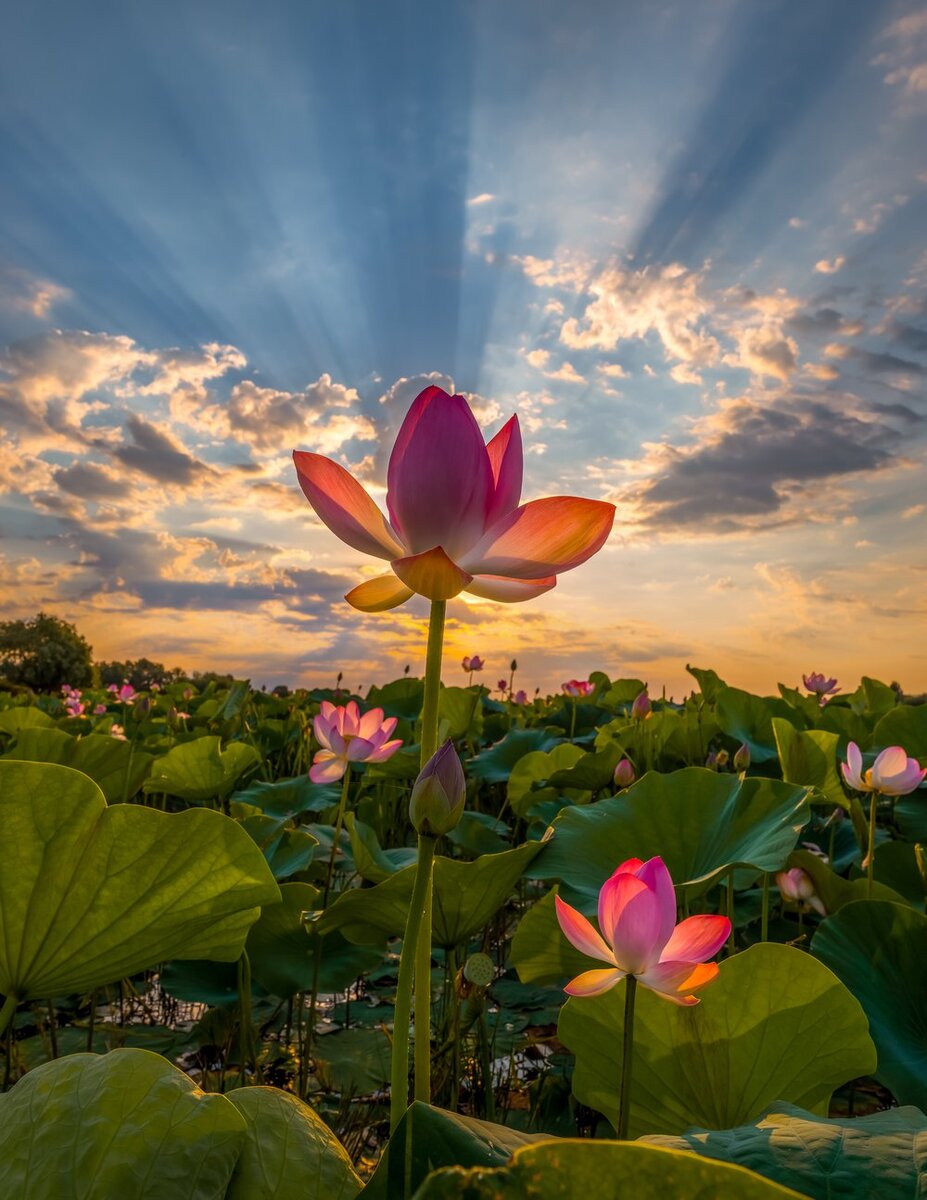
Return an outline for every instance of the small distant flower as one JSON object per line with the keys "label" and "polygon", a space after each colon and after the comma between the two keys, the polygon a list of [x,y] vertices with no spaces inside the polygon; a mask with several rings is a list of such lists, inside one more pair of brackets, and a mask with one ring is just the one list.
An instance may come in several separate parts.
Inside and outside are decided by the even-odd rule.
{"label": "small distant flower", "polygon": [[486,662],[478,655],[472,656],[465,656],[462,661],[463,670],[469,672],[482,671]]}
{"label": "small distant flower", "polygon": [[320,713],[313,720],[314,735],[322,747],[315,755],[309,774],[312,781],[318,783],[330,783],[341,779],[351,762],[382,762],[388,760],[402,744],[402,739],[388,740],[397,723],[397,717],[384,718],[383,708],[375,708],[362,715],[355,700],[338,707],[323,700]]}
{"label": "small distant flower", "polygon": [[83,714],[85,710],[85,705],[73,695],[66,700],[66,707],[70,716],[77,717]]}
{"label": "small distant flower", "polygon": [[63,696],[67,697],[71,695],[73,690],[68,683],[63,683],[60,690]]}
{"label": "small distant flower", "polygon": [[859,791],[877,792],[887,796],[902,796],[913,792],[927,776],[927,769],[921,768],[916,759],[908,757],[905,750],[899,746],[893,746],[885,749],[877,756],[871,768],[864,771],[861,751],[855,742],[850,742],[847,751],[847,761],[841,764],[842,776],[849,787]]}
{"label": "small distant flower", "polygon": [[108,685],[106,690],[110,693],[116,694],[120,691],[119,687],[116,683],[112,683]]}
{"label": "small distant flower", "polygon": [[136,696],[136,692],[133,686],[130,683],[126,682],[118,689],[118,696],[121,701],[126,702],[132,699]]}
{"label": "small distant flower", "polygon": [[821,673],[814,672],[802,676],[804,687],[809,694],[818,696],[822,707],[827,701],[827,696],[841,691],[837,684],[836,678],[827,678]]}
{"label": "small distant flower", "polygon": [[646,688],[636,696],[632,704],[630,714],[633,720],[645,720],[651,713],[652,707],[649,695]]}
{"label": "small distant flower", "polygon": [[527,693],[524,689],[520,689],[514,693],[512,699],[515,704],[523,706],[528,704],[529,700]]}
{"label": "small distant flower", "polygon": [[99,703],[93,708],[94,715],[101,716],[107,713],[107,707],[104,703]]}
{"label": "small distant flower", "polygon": [[811,877],[802,869],[797,866],[787,871],[780,872],[776,876],[776,883],[784,900],[795,904],[801,909],[812,908],[822,916],[827,916],[826,906],[817,894]]}
{"label": "small distant flower", "polygon": [[497,687],[500,691],[505,692],[508,687],[508,680],[504,678],[497,680]]}
{"label": "small distant flower", "polygon": [[749,747],[746,743],[742,743],[735,753],[733,760],[733,766],[735,771],[739,772],[745,772],[750,767],[751,761],[751,755]]}
{"label": "small distant flower", "polygon": [[194,697],[195,693],[193,687],[188,686],[183,689],[182,694],[182,698],[186,701],[188,701]]}
{"label": "small distant flower", "polygon": [[598,904],[598,932],[587,919],[557,896],[555,902],[559,926],[571,944],[582,952],[609,965],[607,969],[588,970],[570,981],[564,990],[572,996],[594,996],[607,991],[627,975],[634,976],[639,983],[677,1004],[690,1006],[699,1002],[695,993],[717,977],[719,965],[705,961],[715,955],[730,935],[731,923],[726,917],[714,915],[694,915],[676,924],[676,895],[670,874],[661,858],[655,857],[646,862],[634,858],[622,863],[600,889]]}
{"label": "small distant flower", "polygon": [[589,696],[594,690],[594,684],[588,681],[574,679],[562,683],[562,690],[566,695],[575,699]]}
{"label": "small distant flower", "polygon": [[634,783],[636,777],[633,765],[628,758],[624,757],[618,763],[615,768],[614,775],[614,782],[618,787],[623,789],[628,787]]}
{"label": "small distant flower", "polygon": [[123,728],[121,725],[114,723],[111,727],[110,732],[111,736],[119,740],[127,741],[127,739]]}

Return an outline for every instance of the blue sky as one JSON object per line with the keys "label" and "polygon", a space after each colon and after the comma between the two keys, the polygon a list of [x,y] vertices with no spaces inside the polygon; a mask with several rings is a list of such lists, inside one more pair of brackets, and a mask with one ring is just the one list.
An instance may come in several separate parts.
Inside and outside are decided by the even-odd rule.
{"label": "blue sky", "polygon": [[907,687],[927,687],[924,427],[927,354],[927,13],[907,3],[693,0],[677,3],[64,4],[39,2],[12,11],[0,51],[0,581],[6,609],[26,616],[42,605],[86,628],[100,657],[143,653],[195,667],[227,666],[263,682],[314,682],[342,667],[370,683],[417,659],[422,609],[360,619],[339,599],[368,567],[317,525],[297,490],[287,458],[294,446],[333,454],[381,496],[387,449],[411,397],[432,377],[469,395],[489,433],[516,410],[526,431],[529,494],[573,493],[614,499],[620,517],[608,549],[541,600],[512,608],[457,602],[452,611],[450,653],[519,654],[525,681],[546,687],[598,667],[682,690],[685,662],[712,663],[741,685],[768,689],[806,669],[900,677]]}

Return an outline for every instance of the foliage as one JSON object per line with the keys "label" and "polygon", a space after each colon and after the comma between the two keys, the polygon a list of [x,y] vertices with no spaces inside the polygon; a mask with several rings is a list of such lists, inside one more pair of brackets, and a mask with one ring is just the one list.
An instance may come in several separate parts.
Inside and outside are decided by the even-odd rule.
{"label": "foliage", "polygon": [[64,682],[73,687],[82,687],[92,682],[92,649],[73,625],[50,614],[41,612],[32,619],[0,622],[0,676],[5,676],[11,683],[23,685],[37,691],[56,691]]}

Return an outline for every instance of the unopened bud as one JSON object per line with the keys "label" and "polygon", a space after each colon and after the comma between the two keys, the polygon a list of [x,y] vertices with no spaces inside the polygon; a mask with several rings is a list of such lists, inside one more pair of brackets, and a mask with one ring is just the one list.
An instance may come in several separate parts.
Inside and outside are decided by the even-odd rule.
{"label": "unopened bud", "polygon": [[614,775],[614,782],[620,788],[626,788],[635,782],[635,773],[633,765],[628,758],[624,757],[618,763],[615,768]]}
{"label": "unopened bud", "polygon": [[648,692],[646,688],[636,696],[631,707],[631,718],[637,720],[643,720],[650,715],[652,707]]}
{"label": "unopened bud", "polygon": [[742,743],[735,753],[733,760],[733,766],[735,771],[739,773],[744,772],[750,767],[751,761],[751,757],[750,750],[746,743]]}
{"label": "unopened bud", "polygon": [[464,809],[466,798],[466,781],[460,761],[452,741],[448,740],[429,760],[419,774],[412,789],[409,807],[410,820],[417,833],[424,836],[437,837],[447,833],[455,828]]}
{"label": "unopened bud", "polygon": [[137,719],[141,719],[148,716],[151,709],[151,702],[148,696],[142,695],[137,698],[133,707],[133,712]]}
{"label": "unopened bud", "polygon": [[513,672],[517,670],[517,660],[513,658],[511,662],[510,667],[511,671]]}

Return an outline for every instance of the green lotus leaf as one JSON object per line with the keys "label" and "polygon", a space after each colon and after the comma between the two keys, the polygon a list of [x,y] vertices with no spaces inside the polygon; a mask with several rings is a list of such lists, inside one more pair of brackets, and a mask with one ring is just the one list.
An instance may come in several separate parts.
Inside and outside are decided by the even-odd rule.
{"label": "green lotus leaf", "polygon": [[872,716],[880,717],[894,709],[898,704],[898,695],[892,687],[874,678],[863,676],[861,682],[860,689],[864,697],[867,712]]}
{"label": "green lotus leaf", "polygon": [[55,728],[55,720],[42,710],[32,705],[19,705],[0,711],[0,733],[19,735],[22,730],[40,728],[51,729]]}
{"label": "green lotus leaf", "polygon": [[526,1134],[506,1126],[476,1119],[415,1101],[403,1116],[381,1157],[376,1170],[364,1192],[364,1200],[393,1200],[404,1195],[407,1165],[411,1188],[417,1188],[432,1171],[445,1166],[486,1167],[503,1166],[520,1146],[547,1140],[543,1135]]}
{"label": "green lotus leaf", "polygon": [[590,961],[565,938],[557,921],[554,899],[558,889],[555,887],[527,910],[518,923],[511,945],[511,961],[523,983],[545,983],[564,982],[590,968]]}
{"label": "green lotus leaf", "polygon": [[573,1139],[559,1139],[517,1149],[509,1165],[491,1170],[448,1168],[434,1172],[414,1194],[413,1200],[445,1200],[452,1195],[462,1200],[594,1200],[615,1200],[688,1197],[692,1200],[800,1200],[800,1194],[737,1166],[707,1160],[686,1152],[641,1144]]}
{"label": "green lotus leaf", "polygon": [[[817,855],[803,849],[793,851],[786,864],[786,868],[799,867],[810,876],[828,914],[836,913],[846,904],[867,898],[869,882],[866,877],[848,880],[837,874]],[[878,880],[873,883],[873,898],[904,903],[905,897]]]}
{"label": "green lotus leaf", "polygon": [[927,764],[927,705],[922,704],[917,706],[900,705],[887,712],[876,724],[873,735],[873,744],[882,747],[901,744],[908,756],[919,759],[922,766]]}
{"label": "green lotus leaf", "polygon": [[225,1096],[205,1094],[184,1073],[153,1052],[137,1049],[119,1049],[102,1056],[80,1053],[46,1063],[25,1074],[6,1095],[0,1095],[0,1194],[7,1200],[205,1200],[218,1200],[224,1195],[246,1136],[245,1120]]}
{"label": "green lotus leaf", "polygon": [[527,729],[513,729],[500,741],[467,761],[466,766],[467,774],[477,778],[488,784],[506,783],[516,763],[528,753],[548,750],[559,743],[560,738],[542,729],[531,728]]}
{"label": "green lotus leaf", "polygon": [[246,1087],[229,1092],[228,1098],[246,1122],[246,1135],[225,1200],[352,1200],[361,1190],[362,1182],[354,1170],[348,1155],[333,1133],[312,1108],[292,1095],[272,1087]]}
{"label": "green lotus leaf", "polygon": [[276,879],[280,880],[306,869],[312,860],[319,841],[308,829],[290,827],[286,817],[272,817],[260,812],[253,812],[237,818],[241,826],[261,849]]}
{"label": "green lotus leaf", "polygon": [[[462,944],[478,933],[505,902],[530,861],[540,848],[540,843],[528,842],[517,848],[468,862],[437,856],[434,861],[433,941],[438,946],[449,948]],[[350,941],[362,944],[379,944],[386,937],[400,934],[404,931],[413,885],[415,866],[409,866],[370,889],[353,888],[344,892],[332,903],[315,926],[322,934],[339,929]]]}
{"label": "green lotus leaf", "polygon": [[614,770],[621,757],[621,748],[612,742],[599,751],[584,754],[571,766],[557,770],[550,776],[548,781],[552,787],[594,792],[614,786]]}
{"label": "green lotus leaf", "polygon": [[108,803],[128,800],[134,796],[148,773],[153,756],[134,747],[129,743],[108,735],[91,734],[83,737],[76,737],[57,729],[26,727],[18,734],[15,746],[2,757],[22,761],[56,763],[74,768],[93,779],[101,789]]}
{"label": "green lotus leaf", "polygon": [[837,747],[840,739],[838,735],[824,730],[800,731],[789,721],[776,717],[772,723],[783,778],[786,782],[813,787],[831,805],[847,807],[847,798],[838,773],[836,762]]}
{"label": "green lotus leaf", "polygon": [[413,847],[401,847],[389,850],[383,850],[372,827],[361,821],[352,813],[346,813],[345,822],[350,837],[355,870],[360,877],[375,883],[380,882],[415,861],[418,851]]}
{"label": "green lotus leaf", "polygon": [[219,736],[205,736],[176,746],[153,763],[151,774],[144,784],[144,790],[149,793],[164,793],[182,798],[194,804],[225,796],[232,791],[239,779],[260,761],[259,753],[253,746],[240,742],[232,742],[222,751]]}
{"label": "green lotus leaf", "polygon": [[97,785],[85,775],[64,766],[4,761],[0,763],[0,826],[5,834],[0,859],[0,993],[23,1000],[90,990],[171,958],[236,959],[262,905],[279,900],[279,891],[261,852],[233,820],[217,812],[196,809],[173,815],[135,805],[107,805]]}
{"label": "green lotus leaf", "polygon": [[699,686],[699,691],[709,704],[715,703],[721,690],[726,688],[727,684],[712,669],[698,668],[687,664],[686,671],[695,678]]}
{"label": "green lotus leaf", "polygon": [[[833,973],[804,951],[773,943],[761,943],[721,963],[719,976],[705,989],[697,1006],[679,1006],[639,986],[635,1014],[630,1126],[631,1136],[652,1133],[680,1133],[693,1124],[710,1129],[728,1129],[754,1120],[779,1099],[825,1114],[834,1088],[875,1069],[876,1055],[861,1005]],[[559,1038],[577,1056],[572,1088],[578,1100],[600,1111],[615,1125],[621,1064],[625,983],[599,996],[569,999],[560,1012]]]}
{"label": "green lotus leaf", "polygon": [[573,904],[583,897],[590,903],[619,863],[628,859],[662,856],[678,888],[685,883],[690,894],[702,892],[732,867],[751,868],[737,874],[736,886],[748,886],[760,871],[777,871],[783,866],[809,816],[809,789],[760,777],[725,775],[694,766],[668,774],[648,773],[624,793],[586,805],[563,810],[553,822],[553,835],[527,873],[530,878],[558,879],[569,887]]}
{"label": "green lotus leaf", "polygon": [[230,804],[243,803],[261,810],[266,815],[281,818],[294,818],[306,812],[319,813],[337,804],[340,796],[340,784],[314,784],[306,775],[293,778],[281,779],[271,783],[259,780],[252,781],[244,790],[234,792]]}
{"label": "green lotus leaf", "polygon": [[629,678],[618,679],[611,684],[606,678],[600,698],[601,704],[605,707],[614,709],[619,705],[630,705],[633,701],[647,686],[645,682],[637,679]]}
{"label": "green lotus leaf", "polygon": [[326,1034],[317,1038],[314,1049],[318,1074],[325,1090],[335,1091],[347,1096],[367,1094],[384,1088],[390,1081],[391,1039],[383,1028],[353,1028]]}
{"label": "green lotus leaf", "polygon": [[583,749],[571,743],[561,743],[549,751],[532,751],[520,759],[512,769],[508,780],[507,791],[508,803],[516,814],[524,816],[539,799],[557,795],[559,790],[556,786],[539,791],[533,788],[534,783],[542,783],[576,765],[585,755]]}
{"label": "green lotus leaf", "polygon": [[914,845],[908,842],[891,840],[876,844],[874,859],[874,876],[875,880],[893,890],[898,896],[873,895],[872,899],[902,899],[923,910],[925,898],[925,883],[918,868]]}
{"label": "green lotus leaf", "polygon": [[927,993],[927,917],[909,907],[879,900],[863,900],[847,905],[820,925],[812,941],[812,953],[834,971],[860,1002],[868,1018],[872,1036],[878,1051],[876,1078],[892,1091],[898,1103],[927,1108],[927,1029],[924,1018],[924,998]]}
{"label": "green lotus leaf", "polygon": [[722,731],[737,742],[746,744],[750,751],[752,763],[759,764],[776,758],[776,752],[771,719],[780,708],[780,715],[787,719],[791,709],[780,699],[762,698],[733,687],[719,689],[716,699],[718,723]]}
{"label": "green lotus leaf", "polygon": [[830,1200],[834,1197],[877,1197],[881,1200],[905,1200],[923,1194],[927,1156],[927,1117],[916,1108],[907,1107],[860,1117],[840,1119],[818,1116],[788,1104],[776,1104],[756,1121],[735,1129],[715,1131],[693,1128],[678,1137],[654,1135],[641,1140],[649,1144],[690,1151],[713,1160],[737,1164],[816,1200]]}
{"label": "green lotus leaf", "polygon": [[386,717],[394,716],[412,721],[417,720],[422,710],[424,691],[424,679],[407,677],[395,680],[381,687],[370,686],[365,701],[365,706],[377,706],[382,708]]}
{"label": "green lotus leaf", "polygon": [[480,691],[474,688],[454,687],[444,687],[440,689],[438,703],[439,742],[449,739],[456,741],[468,737],[478,742],[482,734],[483,716]]}

